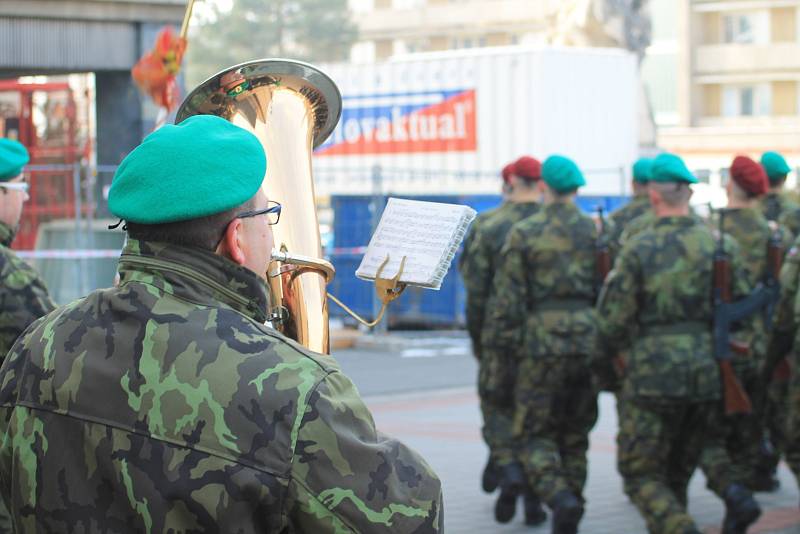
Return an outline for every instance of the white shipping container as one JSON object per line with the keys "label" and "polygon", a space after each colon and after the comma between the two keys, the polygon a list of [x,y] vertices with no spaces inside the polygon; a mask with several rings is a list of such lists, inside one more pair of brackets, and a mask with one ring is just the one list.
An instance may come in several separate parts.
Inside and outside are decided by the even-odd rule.
{"label": "white shipping container", "polygon": [[589,185],[580,192],[585,195],[619,196],[629,194],[629,170],[638,150],[637,119],[638,78],[636,56],[619,49],[544,47],[501,47],[412,55],[377,64],[333,64],[322,67],[338,85],[343,95],[343,117],[330,139],[315,152],[314,163],[318,194],[362,194],[376,191],[409,194],[497,194],[500,183],[498,177],[501,167],[525,153],[543,160],[552,153],[572,157],[584,171]]}

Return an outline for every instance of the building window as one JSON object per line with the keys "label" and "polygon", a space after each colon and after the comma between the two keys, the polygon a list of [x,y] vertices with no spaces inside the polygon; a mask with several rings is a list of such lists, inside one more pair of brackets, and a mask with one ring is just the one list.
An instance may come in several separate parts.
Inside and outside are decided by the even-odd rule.
{"label": "building window", "polygon": [[746,85],[728,86],[724,87],[723,96],[723,116],[728,117],[741,117],[764,116],[771,114],[771,87],[767,84],[760,84],[756,85]]}
{"label": "building window", "polygon": [[485,46],[485,38],[481,38],[468,36],[469,37],[455,37],[451,39],[451,48],[453,49],[472,48],[476,46]]}
{"label": "building window", "polygon": [[753,16],[750,14],[732,14],[723,16],[724,30],[724,43],[749,44],[754,42],[754,29]]}
{"label": "building window", "polygon": [[770,42],[770,10],[761,10],[759,11],[737,12],[726,14],[722,16],[722,38],[724,43],[729,44],[765,44]]}
{"label": "building window", "polygon": [[754,116],[754,97],[755,89],[752,87],[745,87],[740,89],[739,93],[740,115],[745,116]]}

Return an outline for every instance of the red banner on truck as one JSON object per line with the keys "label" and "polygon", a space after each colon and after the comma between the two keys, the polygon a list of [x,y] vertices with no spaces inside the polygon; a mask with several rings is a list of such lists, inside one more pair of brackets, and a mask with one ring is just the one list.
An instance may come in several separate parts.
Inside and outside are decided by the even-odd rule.
{"label": "red banner on truck", "polygon": [[342,119],[328,141],[317,149],[316,156],[327,156],[449,152],[469,152],[477,150],[476,107],[475,89],[461,89],[399,94],[386,94],[345,97],[343,103]]}

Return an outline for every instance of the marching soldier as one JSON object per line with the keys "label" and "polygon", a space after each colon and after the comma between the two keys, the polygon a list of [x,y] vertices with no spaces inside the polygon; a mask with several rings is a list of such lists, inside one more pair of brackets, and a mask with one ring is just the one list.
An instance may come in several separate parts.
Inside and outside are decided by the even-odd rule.
{"label": "marching soldier", "polygon": [[[458,267],[465,285],[466,295],[466,327],[471,341],[473,354],[480,364],[481,358],[481,333],[483,326],[483,309],[486,292],[482,292],[480,296],[474,292],[481,286],[473,282],[477,278],[469,274],[473,244],[481,227],[489,221],[504,205],[511,192],[510,182],[514,163],[509,163],[501,170],[502,186],[502,205],[479,213],[471,225],[463,243],[463,247],[458,262]],[[491,453],[482,475],[482,488],[485,492],[490,493],[496,490],[501,478],[501,470],[496,466]],[[473,285],[473,290],[469,287]]]}
{"label": "marching soldier", "polygon": [[[727,511],[723,527],[724,534],[744,533],[760,514],[760,509],[748,490],[733,479],[729,459],[721,442],[716,404],[720,398],[721,380],[711,343],[712,301],[712,270],[716,243],[709,229],[689,214],[690,186],[696,179],[677,156],[662,153],[653,163],[649,194],[657,221],[625,244],[601,295],[597,310],[602,350],[596,353],[602,359],[625,350],[628,359],[622,383],[618,444],[618,467],[623,478],[625,491],[645,519],[650,533],[669,534],[696,534],[700,532],[686,510],[687,486],[702,451],[706,455],[706,464],[714,473],[714,491],[724,499]],[[749,288],[737,262],[734,295],[744,296]],[[605,368],[613,369],[611,361],[605,361]]]}
{"label": "marching soldier", "polygon": [[515,380],[511,375],[500,387],[514,392],[514,433],[518,438],[529,483],[553,511],[552,533],[557,534],[575,533],[584,510],[583,490],[586,478],[588,435],[597,418],[597,399],[587,361],[595,346],[595,319],[593,307],[596,294],[595,244],[597,235],[593,220],[580,212],[574,202],[576,191],[586,183],[581,172],[573,161],[561,156],[552,156],[544,162],[540,187],[545,206],[537,213],[512,227],[503,248],[500,269],[495,278],[495,301],[491,311],[490,326],[494,333],[488,345],[492,350],[516,355],[519,361]]}
{"label": "marching soldier", "polygon": [[6,355],[14,342],[27,327],[37,319],[53,310],[55,306],[50,297],[43,281],[35,270],[15,254],[9,247],[15,236],[19,223],[24,203],[28,200],[28,184],[25,180],[23,170],[30,158],[24,146],[18,142],[10,139],[0,139],[0,301],[2,305],[0,312],[0,363]]}
{"label": "marching soldier", "polygon": [[630,202],[611,214],[610,220],[613,225],[610,237],[611,242],[617,251],[621,235],[626,226],[632,221],[643,214],[650,212],[651,208],[647,190],[647,185],[651,177],[652,167],[652,159],[646,158],[641,158],[633,165],[633,178],[632,187],[634,195]]}
{"label": "marching soldier", "polygon": [[762,377],[771,377],[775,368],[782,359],[789,357],[791,362],[791,379],[789,383],[785,443],[784,448],[785,458],[797,481],[800,486],[800,338],[800,317],[797,313],[800,287],[800,238],[799,236],[788,253],[780,276],[781,294],[776,310],[766,359],[762,373]]}
{"label": "marching soldier", "polygon": [[[770,272],[778,267],[770,265],[769,250],[778,234],[779,241],[777,245],[782,251],[785,247],[784,238],[779,228],[772,228],[759,209],[759,200],[768,190],[767,176],[762,166],[746,156],[737,156],[730,167],[730,179],[726,185],[728,206],[723,215],[723,231],[735,240],[742,254],[743,268],[750,288],[766,282],[778,275]],[[754,492],[774,489],[773,476],[769,468],[770,458],[763,459],[762,438],[764,431],[760,416],[756,414],[741,414],[724,418],[727,450],[733,464],[735,478],[746,483]],[[747,354],[734,358],[733,368],[739,381],[752,399],[760,398],[758,371],[764,360],[768,335],[765,317],[768,307],[746,320],[741,331],[736,333],[741,346],[747,348]]]}
{"label": "marching soldier", "polygon": [[[494,332],[486,326],[485,319],[493,306],[492,283],[500,261],[500,251],[511,226],[539,211],[537,184],[541,176],[541,163],[531,157],[523,156],[510,166],[508,183],[511,189],[506,202],[477,229],[471,244],[469,257],[462,270],[468,297],[467,313],[469,322],[481,339],[481,347],[487,345]],[[495,402],[500,392],[491,390],[490,384],[498,382],[488,378],[491,373],[514,374],[513,360],[507,357],[506,353],[497,353],[490,348],[480,348],[479,392],[484,421],[483,434],[490,451],[490,458],[483,479],[484,490],[491,492],[500,484],[501,492],[495,507],[495,518],[504,524],[513,518],[519,493],[526,486],[522,469],[518,462],[511,430],[512,410],[507,406]],[[525,523],[531,525],[539,524],[547,518],[535,493],[528,489],[525,493]],[[495,483],[491,485],[491,470],[493,466],[496,474]]]}
{"label": "marching soldier", "polygon": [[443,520],[440,482],[425,461],[402,443],[376,432],[372,416],[334,359],[310,352],[265,325],[269,297],[265,273],[273,245],[271,224],[277,223],[281,210],[261,189],[267,163],[261,142],[252,134],[216,116],[193,116],[177,126],[165,126],[148,136],[120,165],[109,193],[109,210],[126,222],[129,239],[120,261],[120,287],[95,291],[40,320],[14,345],[0,374],[0,493],[10,508],[15,532],[167,532],[440,532]]}
{"label": "marching soldier", "polygon": [[[770,443],[773,448],[771,456],[761,467],[763,472],[770,473],[767,479],[771,481],[772,489],[779,488],[779,480],[776,475],[777,467],[786,443],[785,426],[788,407],[788,392],[790,375],[788,358],[784,358],[774,366],[774,375],[767,377],[766,394],[765,419],[769,433]],[[761,163],[769,179],[770,189],[763,199],[761,207],[768,220],[780,225],[791,233],[791,240],[800,235],[800,206],[790,198],[784,191],[787,175],[792,171],[783,156],[776,152],[765,152],[761,158]]]}

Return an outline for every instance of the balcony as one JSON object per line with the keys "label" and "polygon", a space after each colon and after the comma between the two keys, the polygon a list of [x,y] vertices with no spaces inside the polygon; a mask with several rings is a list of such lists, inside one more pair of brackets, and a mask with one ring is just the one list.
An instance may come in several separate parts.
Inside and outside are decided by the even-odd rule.
{"label": "balcony", "polygon": [[793,7],[797,4],[792,0],[691,0],[692,9],[696,12],[718,12],[760,9],[789,6]]}
{"label": "balcony", "polygon": [[[750,79],[763,75],[767,78],[784,74],[790,74],[795,78],[800,68],[800,43],[777,43],[761,45],[726,44],[703,45],[696,48],[694,75],[708,77],[720,76],[722,82],[727,81],[725,78],[738,75],[745,75]],[[709,78],[708,82],[714,81]]]}
{"label": "balcony", "polygon": [[[485,1],[433,4],[413,9],[378,9],[358,17],[357,22],[362,38],[371,39],[407,38],[422,37],[466,30],[475,33],[490,31],[531,30],[531,21],[539,21],[544,25],[548,16],[552,11],[551,2],[524,0],[483,0]],[[480,12],[481,16],[476,16],[476,11]]]}
{"label": "balcony", "polygon": [[690,128],[675,127],[659,129],[658,144],[666,150],[687,155],[703,155],[707,156],[715,154],[729,162],[732,154],[741,153],[759,154],[768,150],[775,150],[794,157],[800,146],[800,125],[796,119],[784,118],[773,120],[771,125],[769,119],[743,119],[731,120],[707,118],[699,120],[697,126]]}

